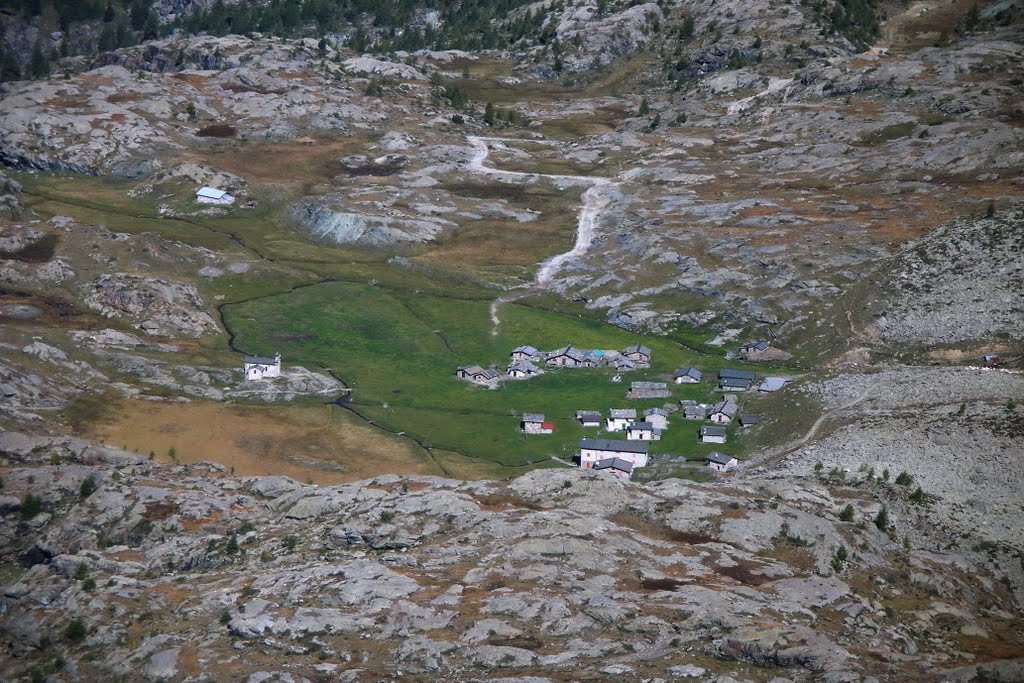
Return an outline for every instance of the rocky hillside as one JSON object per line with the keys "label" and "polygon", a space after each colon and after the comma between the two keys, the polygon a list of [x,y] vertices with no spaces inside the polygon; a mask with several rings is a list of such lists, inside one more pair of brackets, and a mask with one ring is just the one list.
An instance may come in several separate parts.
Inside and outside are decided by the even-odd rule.
{"label": "rocky hillside", "polygon": [[319,488],[276,477],[238,480],[212,466],[168,467],[129,453],[66,439],[39,439],[8,432],[0,443],[7,462],[0,502],[3,561],[21,564],[2,588],[5,670],[12,681],[56,675],[62,680],[107,677],[137,680],[379,680],[394,677],[454,680],[779,680],[1008,680],[1021,675],[1021,662],[985,663],[1021,652],[1021,564],[994,564],[980,547],[946,550],[945,534],[885,487],[822,480],[752,477],[706,486],[675,480],[644,487],[573,470],[537,472],[504,484],[386,476],[348,486]]}

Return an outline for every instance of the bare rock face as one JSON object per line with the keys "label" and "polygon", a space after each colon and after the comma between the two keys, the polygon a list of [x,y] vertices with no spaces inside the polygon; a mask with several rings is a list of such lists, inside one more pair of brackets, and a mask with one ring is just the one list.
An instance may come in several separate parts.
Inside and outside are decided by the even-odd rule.
{"label": "bare rock face", "polygon": [[[968,664],[980,673],[1013,670],[972,660],[951,646],[961,634],[1018,648],[1020,564],[998,567],[966,548],[952,556],[907,549],[874,526],[838,520],[838,510],[849,501],[859,510],[882,501],[865,500],[865,492],[807,482],[750,478],[703,486],[675,479],[646,487],[579,470],[538,470],[507,484],[386,475],[349,485],[317,488],[281,477],[235,478],[212,466],[170,467],[80,441],[9,433],[0,438],[5,497],[0,500],[0,559],[23,565],[0,593],[6,628],[5,671],[20,675],[31,668],[42,633],[63,631],[71,619],[81,619],[86,638],[65,644],[63,658],[83,675],[174,677],[184,665],[239,680],[315,680],[326,663],[337,680],[371,681],[400,671],[457,682],[530,675],[541,667],[548,677],[595,680],[650,679],[666,673],[709,680],[741,670],[752,681],[783,673],[789,680],[925,679],[949,668],[954,680],[969,680]],[[753,517],[814,518],[819,528],[793,525],[783,533]],[[141,608],[148,608],[147,638],[129,638]],[[819,551],[836,558],[839,546],[850,552],[821,567],[812,560]],[[87,496],[81,492],[87,478],[97,485]],[[927,619],[946,626],[923,631]],[[926,524],[918,543],[929,544]]]}
{"label": "bare rock face", "polygon": [[883,338],[895,343],[945,344],[1001,338],[1024,339],[1024,261],[1020,258],[1024,249],[1024,210],[1010,207],[989,218],[965,218],[931,233],[906,247],[889,270],[890,275],[882,291],[889,292],[889,303],[873,324]]}
{"label": "bare rock face", "polygon": [[383,211],[371,214],[356,213],[341,207],[336,207],[329,198],[307,200],[292,206],[289,212],[291,219],[314,237],[339,244],[356,244],[383,245],[430,241],[438,236],[445,227],[456,227],[456,223],[435,217],[399,217]]}
{"label": "bare rock face", "polygon": [[147,334],[170,337],[198,337],[218,331],[218,326],[207,312],[195,286],[120,273],[113,275],[102,275],[85,286],[84,295],[87,305],[109,317],[124,316],[132,320],[136,327]]}

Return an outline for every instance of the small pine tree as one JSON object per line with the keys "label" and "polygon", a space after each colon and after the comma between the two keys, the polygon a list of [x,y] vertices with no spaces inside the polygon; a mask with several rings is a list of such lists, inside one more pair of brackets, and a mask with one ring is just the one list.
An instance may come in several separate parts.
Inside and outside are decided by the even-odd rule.
{"label": "small pine tree", "polygon": [[855,512],[852,504],[847,504],[842,510],[839,514],[839,520],[846,522],[852,522],[854,519],[854,514]]}
{"label": "small pine tree", "polygon": [[886,531],[889,526],[889,520],[887,506],[883,505],[877,514],[874,520],[874,524],[879,530]]}
{"label": "small pine tree", "polygon": [[495,110],[494,106],[492,102],[487,102],[485,107],[485,111],[483,117],[483,122],[489,126],[493,126],[495,122]]}
{"label": "small pine tree", "polygon": [[29,73],[34,78],[43,78],[49,75],[50,71],[49,61],[43,52],[39,44],[34,47],[31,56],[29,66]]}
{"label": "small pine tree", "polygon": [[890,478],[890,472],[888,468],[883,469],[882,477],[883,481],[884,481],[888,482]]}
{"label": "small pine tree", "polygon": [[840,545],[835,554],[831,562],[831,565],[834,571],[839,572],[844,568],[848,559],[848,553],[844,546]]}
{"label": "small pine tree", "polygon": [[639,106],[638,115],[642,117],[648,115],[650,111],[650,106],[649,102],[645,96],[642,100]]}
{"label": "small pine tree", "polygon": [[90,474],[89,476],[82,481],[80,488],[80,498],[87,498],[95,492],[97,488],[97,485],[94,476]]}
{"label": "small pine tree", "polygon": [[915,503],[921,503],[924,501],[925,495],[921,487],[919,485],[909,496],[909,500]]}
{"label": "small pine tree", "polygon": [[904,486],[908,486],[913,482],[913,477],[909,473],[904,470],[896,477],[895,482],[896,484]]}
{"label": "small pine tree", "polygon": [[991,218],[995,216],[995,211],[994,202],[989,202],[986,209],[986,217]]}
{"label": "small pine tree", "polygon": [[233,555],[238,553],[239,549],[239,546],[236,535],[231,535],[225,547],[225,551],[229,554]]}
{"label": "small pine tree", "polygon": [[87,632],[85,625],[81,619],[76,617],[70,621],[65,629],[64,634],[65,640],[74,643],[81,641],[86,636]]}
{"label": "small pine tree", "polygon": [[22,519],[27,520],[32,519],[42,511],[42,500],[40,496],[30,493],[22,499],[20,512]]}

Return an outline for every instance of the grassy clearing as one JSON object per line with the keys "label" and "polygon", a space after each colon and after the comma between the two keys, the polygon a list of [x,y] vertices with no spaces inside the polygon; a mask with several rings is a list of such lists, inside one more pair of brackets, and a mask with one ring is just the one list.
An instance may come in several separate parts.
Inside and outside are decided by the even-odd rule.
{"label": "grassy clearing", "polygon": [[207,460],[217,462],[244,476],[281,475],[325,485],[350,482],[386,473],[441,475],[441,471],[422,449],[405,439],[384,434],[337,407],[325,405],[282,406],[243,406],[201,401],[186,403],[121,400],[99,420],[93,419],[83,432],[88,438],[147,454],[152,451],[159,460],[169,461],[172,447],[176,462],[191,463]]}
{"label": "grassy clearing", "polygon": [[[463,300],[390,292],[378,287],[338,282],[299,290],[290,294],[226,307],[224,315],[236,334],[236,345],[252,353],[279,350],[294,363],[330,368],[354,388],[352,409],[386,428],[406,433],[429,447],[491,460],[507,468],[548,462],[552,455],[572,457],[578,437],[598,434],[578,427],[573,416],[577,409],[607,410],[612,407],[647,408],[663,404],[664,400],[625,402],[626,385],[609,382],[613,372],[607,369],[553,371],[529,381],[505,383],[496,391],[468,385],[453,377],[456,366],[473,363],[505,365],[510,350],[523,342],[550,349],[570,342],[582,348],[621,348],[641,340],[635,335],[597,322],[514,304],[502,305],[499,332],[492,336],[488,300]],[[702,356],[662,339],[643,339],[654,350],[655,364],[650,371],[632,374],[626,380],[667,379],[675,368],[693,364],[710,373],[724,365],[723,359]],[[676,421],[652,450],[680,454],[696,459],[714,448],[695,442],[699,423]],[[526,437],[518,432],[518,414],[542,411],[557,428],[554,435]],[[711,399],[710,385],[675,387],[673,398]],[[732,439],[718,450],[741,452],[744,439]]]}

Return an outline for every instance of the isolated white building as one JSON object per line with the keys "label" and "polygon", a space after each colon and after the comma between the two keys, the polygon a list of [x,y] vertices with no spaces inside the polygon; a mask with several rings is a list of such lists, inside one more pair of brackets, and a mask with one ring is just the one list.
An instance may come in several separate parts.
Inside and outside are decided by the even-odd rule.
{"label": "isolated white building", "polygon": [[225,191],[205,186],[196,191],[196,201],[202,203],[210,204],[227,205],[234,204],[235,198]]}
{"label": "isolated white building", "polygon": [[705,461],[708,467],[719,472],[725,472],[733,470],[738,467],[738,460],[734,457],[715,451],[713,451],[705,457]]}
{"label": "isolated white building", "polygon": [[246,380],[255,380],[280,376],[281,372],[281,356],[279,352],[273,358],[254,356],[245,356],[244,361],[244,372]]}

